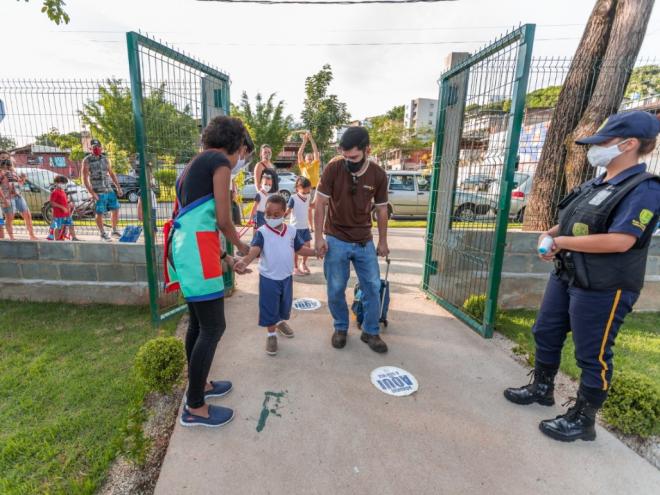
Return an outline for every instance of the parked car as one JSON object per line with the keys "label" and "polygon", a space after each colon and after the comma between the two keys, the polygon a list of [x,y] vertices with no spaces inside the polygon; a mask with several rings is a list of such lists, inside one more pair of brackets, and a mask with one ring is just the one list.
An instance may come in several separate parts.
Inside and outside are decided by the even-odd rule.
{"label": "parked car", "polygon": [[[52,208],[49,202],[51,192],[54,185],[54,179],[58,174],[51,171],[35,168],[16,168],[18,174],[25,174],[27,180],[23,186],[22,193],[33,216],[41,217],[48,221],[52,220]],[[74,205],[79,205],[88,199],[90,195],[85,188],[71,181],[67,185],[66,192]]]}
{"label": "parked car", "polygon": [[[295,174],[288,172],[278,173],[279,187],[279,193],[287,202],[295,190],[295,184],[297,177]],[[254,201],[256,194],[256,190],[253,176],[249,176],[245,179],[241,194],[243,201]]]}
{"label": "parked car", "polygon": [[[123,174],[117,174],[117,178],[122,190],[122,195],[117,197],[120,199],[124,199],[131,203],[137,203],[140,196],[140,180],[138,176]],[[157,185],[155,189],[156,196],[160,196],[160,191]],[[117,189],[114,186],[113,184],[113,189]]]}
{"label": "parked car", "polygon": [[[426,218],[429,205],[430,175],[411,171],[388,171],[388,190],[389,194],[388,213],[390,217],[419,217]],[[454,219],[462,221],[472,221],[493,215],[497,206],[491,195],[457,190],[454,197]]]}
{"label": "parked car", "polygon": [[461,190],[468,191],[487,192],[490,185],[497,179],[494,177],[489,175],[483,174],[477,174],[468,177],[461,182],[460,187]]}
{"label": "parked car", "polygon": [[[509,218],[517,222],[523,222],[528,199],[532,189],[533,181],[533,174],[521,172],[514,172],[514,181],[511,196],[511,202]],[[500,185],[500,180],[498,179],[491,184],[489,190],[489,194],[495,198],[499,197]]]}

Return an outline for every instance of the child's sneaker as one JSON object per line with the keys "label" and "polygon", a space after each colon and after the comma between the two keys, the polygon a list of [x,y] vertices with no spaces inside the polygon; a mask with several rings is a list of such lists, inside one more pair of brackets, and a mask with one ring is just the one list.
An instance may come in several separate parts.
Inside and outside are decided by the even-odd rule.
{"label": "child's sneaker", "polygon": [[233,389],[231,381],[211,381],[212,389],[204,392],[205,398],[222,397],[228,394]]}
{"label": "child's sneaker", "polygon": [[277,353],[278,347],[277,336],[268,336],[267,338],[266,353],[272,356],[276,355]]}
{"label": "child's sneaker", "polygon": [[282,321],[276,327],[280,334],[284,336],[289,338],[293,338],[294,336],[294,332],[286,322]]}
{"label": "child's sneaker", "polygon": [[209,405],[208,407],[209,417],[207,418],[193,414],[188,410],[187,406],[184,406],[180,419],[180,424],[183,426],[194,426],[217,427],[223,426],[230,422],[234,417],[234,411],[229,408],[218,406]]}
{"label": "child's sneaker", "polygon": [[101,240],[108,242],[111,242],[112,240],[108,233],[104,231],[100,234]]}

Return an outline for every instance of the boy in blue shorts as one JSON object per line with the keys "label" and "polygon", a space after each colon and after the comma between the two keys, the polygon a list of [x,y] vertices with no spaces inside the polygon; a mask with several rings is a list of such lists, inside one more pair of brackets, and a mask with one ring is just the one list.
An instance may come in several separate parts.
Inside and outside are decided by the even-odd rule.
{"label": "boy in blue shorts", "polygon": [[296,228],[283,223],[287,205],[283,197],[274,195],[267,199],[265,210],[265,224],[256,231],[248,255],[236,261],[234,269],[239,273],[243,272],[255,258],[260,257],[259,266],[260,277],[259,284],[259,325],[268,329],[266,351],[269,355],[277,354],[277,331],[289,338],[294,337],[294,333],[287,323],[291,311],[293,295],[293,254],[297,253],[303,256],[315,256],[315,250],[308,247],[296,236]]}
{"label": "boy in blue shorts", "polygon": [[[290,225],[296,228],[297,235],[300,241],[307,247],[309,247],[312,239],[310,229],[312,222],[312,211],[310,195],[311,195],[311,184],[310,180],[304,177],[298,177],[295,185],[296,193],[290,197],[286,214],[287,218],[291,213],[291,220]],[[302,256],[302,262],[299,266],[298,254],[294,254],[294,275],[308,275],[311,273],[307,265],[307,256]]]}

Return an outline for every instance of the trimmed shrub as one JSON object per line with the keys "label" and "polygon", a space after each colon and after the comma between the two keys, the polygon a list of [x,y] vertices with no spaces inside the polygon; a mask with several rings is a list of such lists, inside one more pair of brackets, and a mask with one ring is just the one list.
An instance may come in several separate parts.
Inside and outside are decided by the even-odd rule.
{"label": "trimmed shrub", "polygon": [[486,295],[470,295],[463,304],[463,310],[477,321],[482,322],[484,317],[485,311],[486,299],[487,301]]}
{"label": "trimmed shrub", "polygon": [[171,188],[175,186],[177,176],[176,169],[172,167],[173,168],[162,168],[154,171],[153,174],[156,179],[161,187],[167,188]]}
{"label": "trimmed shrub", "polygon": [[170,392],[175,385],[180,382],[183,372],[186,359],[184,345],[180,340],[174,337],[158,337],[145,343],[138,351],[135,362],[135,367],[138,375],[150,390],[165,393]]}
{"label": "trimmed shrub", "polygon": [[638,435],[644,437],[660,433],[660,392],[649,378],[638,373],[628,371],[624,371],[614,375],[608,398],[602,410],[603,417],[608,423],[624,433]]}

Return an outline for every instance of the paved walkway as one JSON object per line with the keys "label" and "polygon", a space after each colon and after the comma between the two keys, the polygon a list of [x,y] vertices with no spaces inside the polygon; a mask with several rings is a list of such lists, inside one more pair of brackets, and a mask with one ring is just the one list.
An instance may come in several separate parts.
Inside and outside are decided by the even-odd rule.
{"label": "paved walkway", "polygon": [[[597,441],[562,444],[546,438],[538,431],[538,421],[560,412],[560,407],[516,406],[502,398],[502,388],[524,382],[526,370],[491,342],[483,339],[424,297],[418,289],[423,261],[423,231],[392,229],[391,233],[393,294],[389,328],[384,336],[391,349],[385,357],[371,352],[352,328],[347,347],[339,352],[330,347],[331,326],[319,262],[313,262],[313,275],[296,281],[295,295],[319,298],[325,305],[316,312],[295,312],[291,323],[297,334],[293,340],[280,340],[280,353],[274,358],[264,354],[265,332],[256,327],[256,275],[239,279],[240,291],[227,302],[228,328],[216,355],[210,378],[233,379],[235,390],[227,397],[212,402],[236,408],[236,420],[221,430],[175,428],[156,490],[156,494],[333,494],[546,494],[569,493],[592,494],[658,494],[660,472],[599,426]],[[421,389],[409,398],[394,398],[377,391],[370,383],[369,372],[380,365],[397,365],[416,375]]]}

